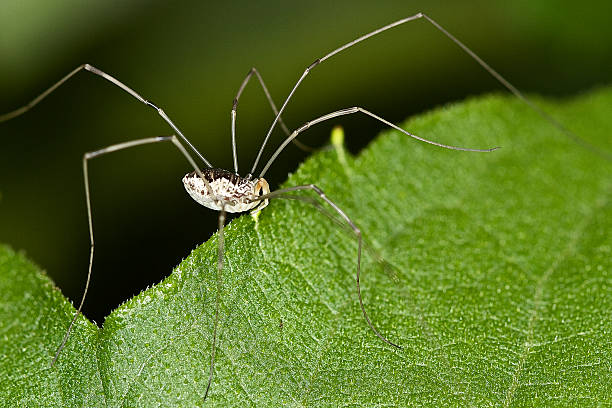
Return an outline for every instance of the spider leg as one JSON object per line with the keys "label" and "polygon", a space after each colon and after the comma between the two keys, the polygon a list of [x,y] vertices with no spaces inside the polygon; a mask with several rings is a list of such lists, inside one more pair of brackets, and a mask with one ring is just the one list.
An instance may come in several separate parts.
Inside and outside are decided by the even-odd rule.
{"label": "spider leg", "polygon": [[[277,108],[265,83],[262,77],[257,69],[254,66],[248,73],[241,84],[235,98],[234,97],[231,113],[232,150],[234,162],[234,170],[237,175],[238,173],[238,168],[236,147],[235,134],[236,134],[235,127],[237,111],[237,107],[241,94],[253,75],[257,78],[260,85],[263,90],[267,100],[275,116],[279,113]],[[299,148],[305,151],[314,151],[314,149],[306,145],[295,139],[292,142]],[[279,117],[279,124],[284,133],[288,136],[290,135],[290,131],[280,116]]]}
{"label": "spider leg", "polygon": [[27,104],[8,113],[0,114],[0,123],[21,115],[28,111],[44,99],[59,87],[70,79],[80,71],[85,70],[105,79],[131,95],[142,103],[156,110],[157,112],[171,127],[192,150],[206,165],[207,167],[212,168],[210,163],[191,143],[171,120],[163,110],[151,102],[145,99],[134,90],[112,76],[97,68],[89,64],[82,64],[70,72],[50,87]]}
{"label": "spider leg", "polygon": [[476,149],[459,147],[443,144],[426,139],[411,133],[367,110],[360,107],[351,107],[332,112],[319,117],[306,123],[296,130],[282,143],[269,160],[260,174],[259,177],[263,177],[273,162],[291,140],[295,138],[301,133],[308,129],[313,125],[336,117],[358,113],[362,113],[387,125],[413,138],[426,143],[453,150],[476,152],[489,152],[498,149],[499,147],[488,148],[484,149]]}
{"label": "spider leg", "polygon": [[417,13],[417,14],[398,20],[359,37],[335,49],[322,57],[317,59],[307,67],[292,88],[271,125],[266,135],[254,162],[250,174],[254,173],[269,138],[281,115],[284,111],[287,105],[299,86],[310,72],[314,68],[333,56],[369,38],[377,35],[390,29],[418,19],[423,19],[429,23],[437,30],[458,46],[501,84],[513,94],[537,113],[543,118],[567,137],[583,147],[599,155],[608,161],[612,160],[612,156],[608,153],[602,151],[583,139],[567,128],[552,116],[529,99],[525,95],[482,59],[478,55],[449,32],[441,25],[424,13]]}
{"label": "spider leg", "polygon": [[133,140],[109,146],[99,150],[85,153],[83,157],[83,171],[89,230],[90,244],[90,255],[87,278],[82,297],[76,312],[65,334],[63,339],[52,360],[51,367],[55,364],[69,337],[74,324],[76,320],[81,312],[88,290],[91,278],[94,253],[94,238],[89,184],[88,165],[89,160],[102,155],[136,146],[147,144],[170,141],[174,144],[190,163],[194,169],[206,183],[207,187],[210,192],[210,187],[202,174],[200,169],[176,136],[167,136],[155,137]]}
{"label": "spider leg", "polygon": [[203,401],[206,401],[211,385],[214,372],[218,326],[220,315],[220,300],[222,289],[222,274],[224,262],[224,230],[226,215],[225,207],[219,212],[218,223],[218,249],[217,272],[217,292],[215,302],[215,311],[213,335],[211,350],[211,355],[209,377]]}
{"label": "spider leg", "polygon": [[[314,184],[307,185],[295,186],[277,190],[268,194],[259,197],[256,201],[283,197],[289,193],[297,191],[312,191],[318,195],[320,199],[324,201],[350,229],[356,238],[358,242],[356,278],[356,288],[361,309],[364,317],[368,325],[377,336],[386,343],[401,350],[400,346],[390,341],[379,332],[373,324],[365,309],[361,292],[360,284],[361,264],[363,241],[360,229],[356,225],[346,214],[343,210],[330,199],[326,195],[323,190]],[[292,195],[291,198],[297,197]]]}
{"label": "spider leg", "polygon": [[[313,206],[317,210],[332,221],[339,228],[345,233],[350,235],[353,238],[355,238],[353,231],[346,223],[331,212],[315,199],[309,197],[297,195],[285,194],[274,198],[301,201]],[[362,243],[363,247],[377,263],[381,264],[383,269],[391,276],[396,277],[397,275],[397,268],[390,263],[380,254],[376,248],[371,245],[364,239]]]}

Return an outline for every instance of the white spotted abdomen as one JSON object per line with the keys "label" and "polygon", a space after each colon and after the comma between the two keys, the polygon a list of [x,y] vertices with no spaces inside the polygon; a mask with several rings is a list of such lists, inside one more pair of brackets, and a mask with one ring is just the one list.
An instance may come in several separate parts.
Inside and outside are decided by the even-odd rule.
{"label": "white spotted abdomen", "polygon": [[259,197],[255,190],[258,180],[250,180],[225,170],[212,168],[207,169],[202,169],[202,174],[208,183],[209,189],[206,184],[195,171],[190,173],[186,174],[182,180],[186,190],[193,199],[200,204],[208,208],[219,211],[224,208],[226,212],[236,213],[248,211],[259,205],[261,201],[254,201]]}

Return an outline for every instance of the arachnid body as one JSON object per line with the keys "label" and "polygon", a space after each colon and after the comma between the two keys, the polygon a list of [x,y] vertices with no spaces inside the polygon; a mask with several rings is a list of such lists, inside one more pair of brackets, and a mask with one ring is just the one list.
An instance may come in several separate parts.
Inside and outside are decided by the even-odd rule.
{"label": "arachnid body", "polygon": [[[202,170],[203,179],[194,171],[185,175],[182,180],[186,190],[193,199],[200,204],[208,208],[219,211],[224,210],[230,213],[238,213],[251,210],[258,211],[264,208],[268,203],[267,199],[260,202],[258,200],[259,195],[266,195],[270,193],[269,186],[266,180],[262,178],[255,180],[243,178],[236,174],[222,169],[212,168]],[[219,205],[217,197],[222,197],[223,205]],[[208,183],[209,190],[204,180]]]}

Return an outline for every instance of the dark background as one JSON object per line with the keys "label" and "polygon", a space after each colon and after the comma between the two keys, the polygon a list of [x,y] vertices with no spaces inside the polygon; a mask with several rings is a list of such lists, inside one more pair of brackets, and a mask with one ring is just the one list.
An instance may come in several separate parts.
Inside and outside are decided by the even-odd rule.
{"label": "dark background", "polygon": [[[215,166],[231,169],[230,108],[238,86],[252,65],[260,70],[278,106],[307,65],[339,45],[387,23],[423,11],[443,25],[523,91],[556,97],[570,96],[609,82],[612,63],[612,34],[609,2],[543,1],[388,2],[350,1],[208,3],[201,1],[90,1],[3,1],[0,16],[0,113],[21,106],[76,66],[86,61],[112,74],[164,108],[179,127]],[[81,167],[82,153],[130,139],[171,134],[169,127],[153,112],[107,82],[88,73],[81,73],[33,110],[0,126],[0,241],[22,251],[44,268],[66,295],[75,302],[79,300],[86,276],[89,243]],[[96,248],[92,286],[84,313],[98,322],[116,305],[168,275],[176,264],[216,230],[216,213],[195,204],[186,194],[179,179],[191,168],[171,145],[159,144],[124,151],[94,160],[90,165]],[[501,92],[501,86],[430,25],[421,19],[387,32],[329,60],[311,72],[283,115],[291,129],[329,111],[358,104],[394,122],[446,103],[491,91]],[[259,86],[251,82],[240,102],[237,121],[239,162],[244,176],[273,117]],[[356,116],[334,120],[311,129],[300,138],[313,146],[324,146],[334,123],[345,126],[349,150],[359,152],[383,126],[374,121]],[[266,176],[273,189],[293,171],[306,154],[290,146]],[[279,144],[281,132],[276,132],[270,147]]]}

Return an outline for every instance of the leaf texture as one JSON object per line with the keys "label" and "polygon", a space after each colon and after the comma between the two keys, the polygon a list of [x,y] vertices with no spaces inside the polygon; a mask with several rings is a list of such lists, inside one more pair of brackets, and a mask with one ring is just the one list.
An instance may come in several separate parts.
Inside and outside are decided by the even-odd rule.
{"label": "leaf texture", "polygon": [[[395,350],[378,339],[366,324],[360,310],[355,287],[356,239],[307,202],[275,199],[257,220],[245,215],[227,225],[218,352],[211,392],[205,406],[598,406],[611,404],[612,326],[612,220],[610,163],[574,143],[512,97],[492,95],[452,105],[407,121],[404,128],[420,136],[443,143],[472,147],[503,146],[500,150],[485,154],[449,151],[414,141],[395,131],[386,131],[356,158],[338,148],[314,154],[286,181],[285,186],[315,183],[357,223],[366,240],[361,281],[365,305],[376,327],[403,349]],[[107,317],[101,330],[81,316],[55,368],[49,364],[75,310],[51,281],[21,254],[0,246],[0,401],[6,406],[98,406],[102,407],[201,406],[208,375],[217,280],[216,262],[217,236],[193,251],[165,280],[124,303]],[[575,132],[603,150],[610,150],[612,88],[603,88],[565,102],[539,102]]]}

